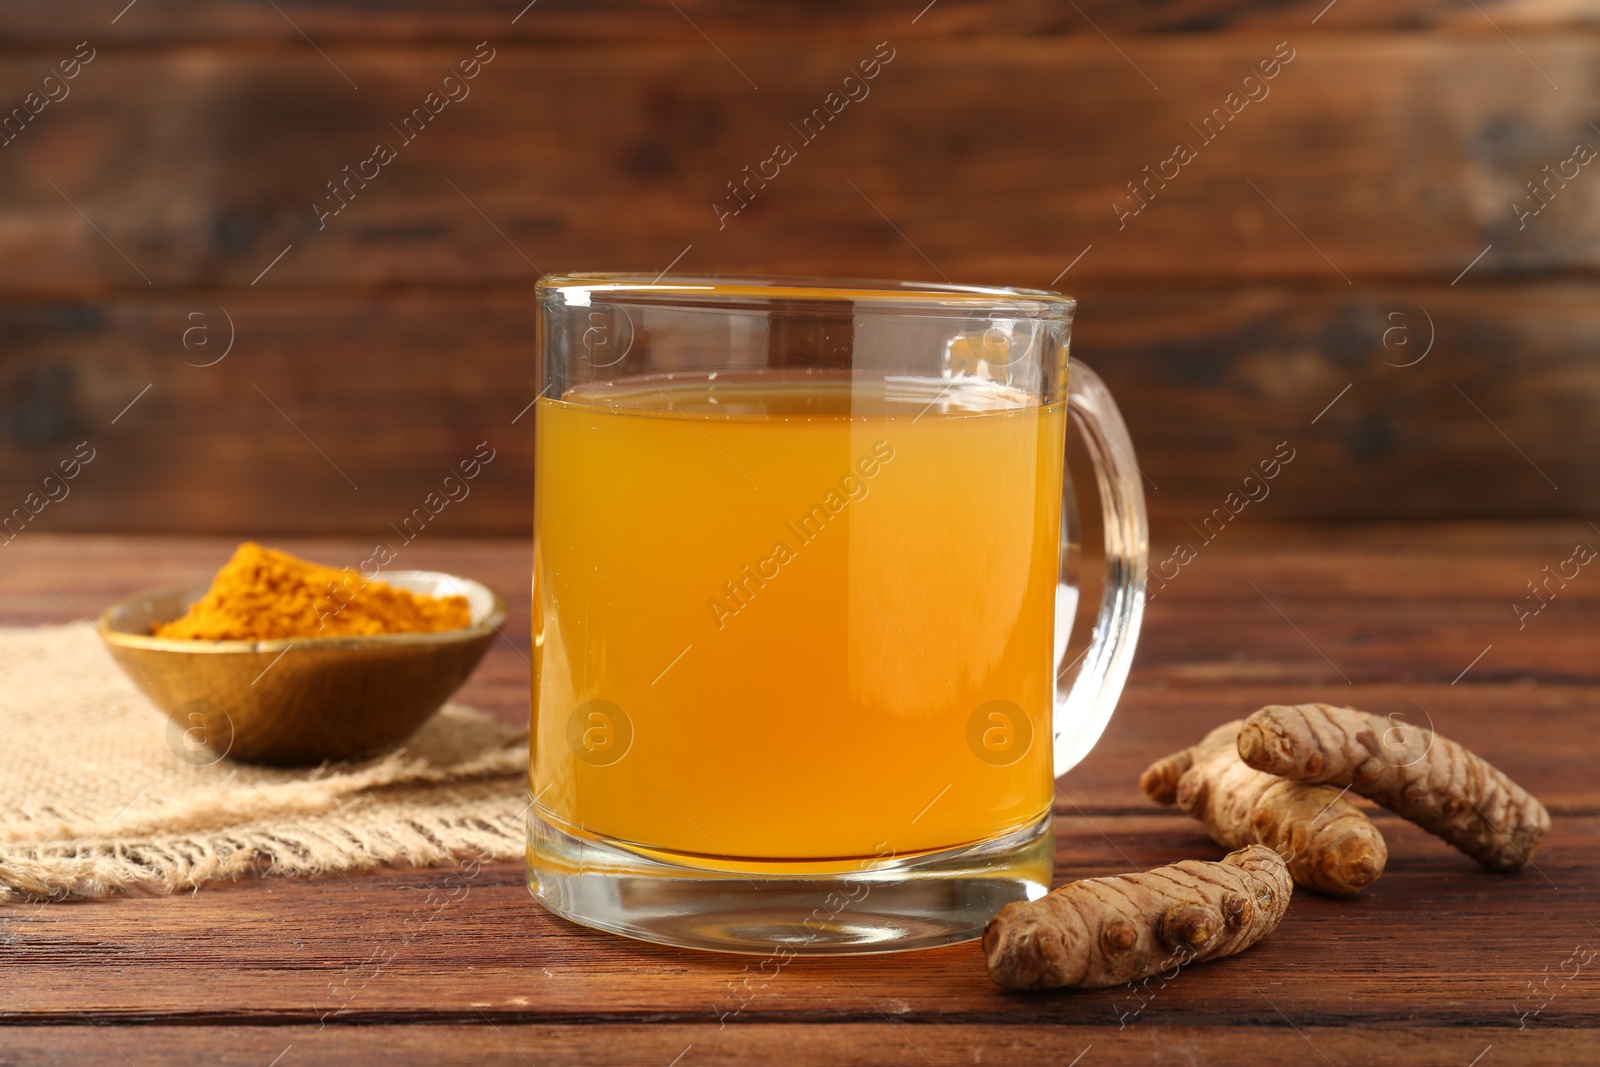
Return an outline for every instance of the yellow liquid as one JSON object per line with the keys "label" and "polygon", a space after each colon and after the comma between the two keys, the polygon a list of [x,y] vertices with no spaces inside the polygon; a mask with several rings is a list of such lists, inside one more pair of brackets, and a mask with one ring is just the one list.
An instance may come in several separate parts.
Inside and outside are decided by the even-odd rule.
{"label": "yellow liquid", "polygon": [[865,381],[820,373],[728,377],[680,375],[538,401],[532,791],[543,816],[573,832],[708,860],[820,861],[910,854],[973,843],[1033,823],[1051,806],[1052,645],[1065,416],[1062,404],[1041,406],[999,385],[910,379]]}

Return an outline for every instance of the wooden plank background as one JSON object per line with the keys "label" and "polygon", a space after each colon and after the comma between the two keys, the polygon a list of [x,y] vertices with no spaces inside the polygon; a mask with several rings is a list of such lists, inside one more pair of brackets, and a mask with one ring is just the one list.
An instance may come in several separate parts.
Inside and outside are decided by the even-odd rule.
{"label": "wooden plank background", "polygon": [[[1082,298],[1074,354],[1104,373],[1127,412],[1162,536],[1204,517],[1278,441],[1293,441],[1298,457],[1261,508],[1277,519],[1581,516],[1600,510],[1600,180],[1585,167],[1522,226],[1513,205],[1584,142],[1600,146],[1600,5],[1592,2],[1326,2],[976,3],[581,3],[257,2],[74,2],[16,4],[0,25],[0,116],[19,105],[77,50],[94,58],[0,150],[0,510],[9,511],[81,440],[94,442],[96,461],[31,524],[41,530],[377,535],[485,439],[498,455],[469,500],[437,520],[451,535],[526,534],[531,507],[531,426],[515,419],[534,393],[531,284],[542,270],[600,269],[760,270],[1061,286]],[[712,203],[884,40],[895,58],[747,210],[719,229]],[[315,212],[329,181],[368,154],[482,40],[493,53],[463,100],[451,104],[323,229]],[[1143,211],[1118,225],[1129,182],[1162,159],[1282,41],[1295,57]]]}

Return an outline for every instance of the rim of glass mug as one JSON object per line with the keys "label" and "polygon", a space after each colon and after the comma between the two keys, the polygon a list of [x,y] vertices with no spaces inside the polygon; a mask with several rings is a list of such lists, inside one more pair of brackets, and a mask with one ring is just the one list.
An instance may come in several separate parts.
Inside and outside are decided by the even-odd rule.
{"label": "rim of glass mug", "polygon": [[693,302],[697,294],[723,304],[745,298],[826,301],[846,299],[860,302],[923,303],[955,309],[989,308],[1017,312],[1030,310],[1070,318],[1078,303],[1074,297],[1054,291],[1014,287],[811,276],[768,276],[756,274],[657,274],[622,272],[573,272],[542,277],[536,285],[542,296],[559,294],[567,306],[588,306],[592,292],[637,293],[676,297],[678,302]]}

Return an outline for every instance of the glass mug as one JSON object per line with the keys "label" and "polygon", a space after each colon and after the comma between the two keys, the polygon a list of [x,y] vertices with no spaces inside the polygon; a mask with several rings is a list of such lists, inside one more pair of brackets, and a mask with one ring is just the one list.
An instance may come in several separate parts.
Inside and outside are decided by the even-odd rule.
{"label": "glass mug", "polygon": [[[735,952],[840,954],[914,949],[975,938],[1004,903],[1044,895],[1052,875],[1054,782],[1097,741],[1121,692],[1140,625],[1148,546],[1143,494],[1126,429],[1102,382],[1067,353],[1075,300],[1052,292],[957,285],[578,273],[538,283],[541,398],[537,399],[529,887],[550,911],[596,928],[670,945]],[[1105,566],[1097,621],[1069,663],[1069,634],[1078,599],[1075,508],[1065,458],[1069,412],[1082,433],[1104,508]]]}

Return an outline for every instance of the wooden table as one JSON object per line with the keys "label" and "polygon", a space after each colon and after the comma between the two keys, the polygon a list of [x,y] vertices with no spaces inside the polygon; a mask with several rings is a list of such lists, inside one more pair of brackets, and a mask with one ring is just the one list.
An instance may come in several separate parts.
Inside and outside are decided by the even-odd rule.
{"label": "wooden table", "polygon": [[[1233,525],[1151,602],[1136,667],[1116,718],[1095,753],[1059,787],[1058,879],[1099,875],[1219,852],[1187,818],[1146,802],[1135,782],[1146,762],[1263,703],[1327,700],[1372,708],[1397,699],[1418,704],[1437,727],[1489,756],[1548,803],[1556,824],[1532,869],[1494,876],[1404,822],[1379,814],[1392,854],[1384,879],[1354,901],[1299,894],[1278,932],[1241,958],[1191,968],[1146,988],[1017,996],[992,986],[974,945],[878,959],[800,960],[745,988],[745,959],[676,951],[593,933],[548,916],[528,897],[519,863],[486,867],[463,898],[436,915],[422,903],[428,889],[461,883],[452,870],[398,870],[301,882],[266,878],[165,898],[4,908],[0,921],[0,1064],[41,1062],[303,1064],[379,1059],[424,1062],[699,1064],[718,1062],[935,1063],[1429,1063],[1455,1067],[1600,1062],[1600,962],[1579,963],[1599,947],[1600,745],[1600,576],[1584,571],[1520,629],[1511,605],[1581,540],[1600,545],[1600,532],[1586,524],[1278,526],[1258,522]],[[36,625],[95,615],[108,600],[141,586],[204,577],[231,547],[221,540],[48,537],[30,531],[3,550],[0,621]],[[461,698],[513,721],[526,714],[528,616],[524,605]],[[470,573],[513,593],[527,588],[527,544],[420,540],[409,563]],[[319,558],[344,559],[359,545],[329,541],[286,544]]]}

